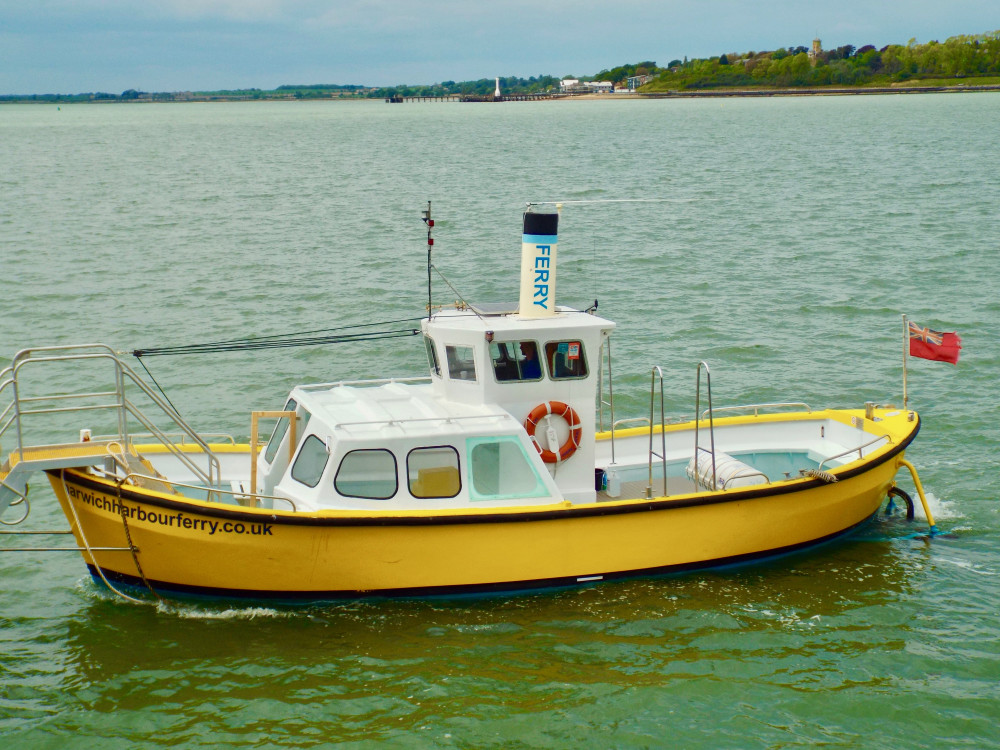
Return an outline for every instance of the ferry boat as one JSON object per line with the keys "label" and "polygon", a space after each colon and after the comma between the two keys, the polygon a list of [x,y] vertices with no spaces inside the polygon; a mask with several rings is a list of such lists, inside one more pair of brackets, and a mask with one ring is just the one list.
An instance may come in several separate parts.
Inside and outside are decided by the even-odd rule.
{"label": "ferry boat", "polygon": [[[803,404],[767,404],[714,408],[709,370],[700,362],[694,418],[674,423],[663,416],[663,373],[650,365],[650,411],[639,418],[615,419],[610,348],[615,323],[587,310],[555,305],[559,212],[531,206],[523,216],[521,295],[513,305],[459,304],[429,311],[419,330],[430,371],[423,377],[297,386],[278,410],[249,411],[250,443],[221,442],[198,434],[119,354],[102,345],[21,350],[1,376],[0,440],[15,444],[0,469],[0,522],[14,527],[30,514],[27,479],[38,470],[46,473],[88,569],[94,578],[127,597],[143,589],[161,597],[192,594],[260,600],[321,600],[375,596],[418,596],[532,590],[727,565],[789,553],[845,535],[878,512],[886,498],[913,503],[894,481],[903,467],[911,473],[932,530],[934,524],[915,470],[904,456],[921,423],[915,411],[867,403],[855,409],[813,409]],[[30,385],[38,369],[106,366],[109,385],[42,395]],[[28,424],[56,418],[73,433],[72,443],[32,444]],[[87,420],[116,422],[108,436],[93,435]],[[275,424],[267,442],[257,439],[262,422]]]}

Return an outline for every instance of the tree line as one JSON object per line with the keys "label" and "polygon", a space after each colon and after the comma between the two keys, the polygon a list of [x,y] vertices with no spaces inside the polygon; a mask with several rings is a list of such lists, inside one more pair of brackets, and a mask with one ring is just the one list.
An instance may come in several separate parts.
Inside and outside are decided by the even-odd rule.
{"label": "tree line", "polygon": [[[853,45],[845,45],[811,56],[807,47],[781,48],[768,52],[730,53],[711,58],[675,61],[665,68],[656,71],[654,80],[640,90],[647,91],[683,90],[731,87],[800,87],[889,85],[914,79],[968,79],[1000,75],[1000,30],[982,34],[950,37],[943,43],[936,41],[918,45],[913,39],[907,45],[888,45],[879,49],[869,44],[856,49]],[[972,85],[975,80],[958,81]]]}

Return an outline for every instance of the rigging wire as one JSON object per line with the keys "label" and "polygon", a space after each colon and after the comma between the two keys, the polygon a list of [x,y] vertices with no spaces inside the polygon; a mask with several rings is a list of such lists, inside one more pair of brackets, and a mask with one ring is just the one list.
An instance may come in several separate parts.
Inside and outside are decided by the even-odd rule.
{"label": "rigging wire", "polygon": [[[382,325],[393,325],[418,321],[423,318],[407,318],[366,324],[358,324],[301,332],[294,334],[278,334],[195,344],[135,349],[131,353],[139,362],[154,385],[176,414],[181,414],[144,362],[143,357],[193,354],[207,354],[238,351],[245,351],[374,340],[419,335],[420,329],[411,327],[385,330],[367,331],[351,330],[369,328]],[[333,331],[346,331],[336,335]]]}
{"label": "rigging wire", "polygon": [[180,412],[167,395],[141,358],[137,357],[138,361],[163,397],[179,416]]}
{"label": "rigging wire", "polygon": [[418,321],[423,318],[408,318],[367,324],[360,324],[293,333],[280,334],[183,345],[136,349],[131,352],[138,359],[147,356],[163,356],[187,354],[199,354],[256,350],[372,340],[418,335],[420,328],[410,327],[371,331],[357,330],[383,325],[393,325]]}

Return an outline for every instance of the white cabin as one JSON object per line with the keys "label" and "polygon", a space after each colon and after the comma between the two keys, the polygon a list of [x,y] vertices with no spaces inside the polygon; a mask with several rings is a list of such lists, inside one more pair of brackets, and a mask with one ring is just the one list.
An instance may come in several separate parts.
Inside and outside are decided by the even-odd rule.
{"label": "white cabin", "polygon": [[257,461],[260,493],[291,499],[298,510],[343,509],[445,509],[595,502],[595,416],[602,347],[615,324],[588,312],[554,305],[557,215],[526,213],[523,239],[521,299],[517,305],[472,305],[438,311],[421,323],[430,378],[296,387],[284,408],[297,414],[294,449],[290,459],[288,419],[281,419]]}

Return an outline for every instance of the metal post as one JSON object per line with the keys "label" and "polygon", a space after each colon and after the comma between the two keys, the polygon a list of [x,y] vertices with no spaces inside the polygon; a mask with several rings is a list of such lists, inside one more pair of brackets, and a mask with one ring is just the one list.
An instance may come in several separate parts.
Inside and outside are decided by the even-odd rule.
{"label": "metal post", "polygon": [[712,462],[712,487],[713,491],[717,490],[716,459],[714,436],[714,416],[711,391],[711,383],[710,368],[706,362],[700,361],[697,368],[696,388],[695,427],[695,483],[697,488],[699,473],[699,464],[698,457],[700,448],[699,437],[700,413],[700,391],[701,369],[705,367],[708,401],[709,425]]}
{"label": "metal post", "polygon": [[903,332],[903,402],[904,410],[906,410],[908,402],[907,383],[908,342],[909,336],[908,322],[906,314],[902,314]]}
{"label": "metal post", "polygon": [[427,210],[423,212],[423,220],[427,226],[427,280],[428,302],[427,309],[429,319],[432,314],[432,248],[434,244],[434,240],[432,236],[432,230],[434,226],[434,222],[431,216],[431,201],[427,201]]}

